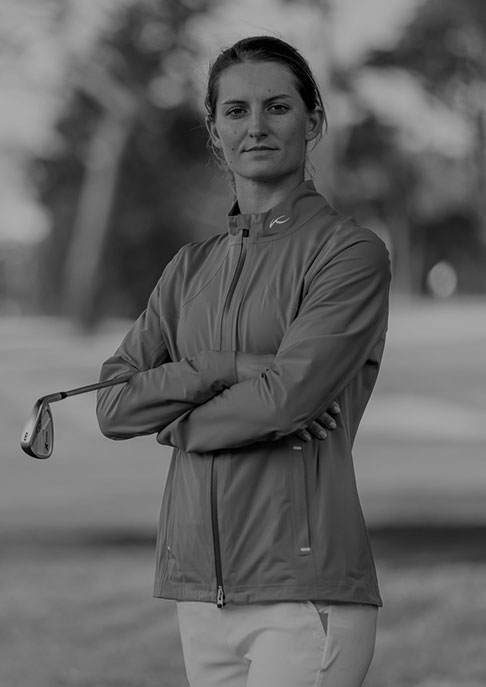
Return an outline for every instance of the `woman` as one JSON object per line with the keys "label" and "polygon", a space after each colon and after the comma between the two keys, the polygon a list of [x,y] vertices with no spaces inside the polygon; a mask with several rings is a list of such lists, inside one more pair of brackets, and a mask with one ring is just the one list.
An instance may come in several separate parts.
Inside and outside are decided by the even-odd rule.
{"label": "woman", "polygon": [[356,489],[351,450],[356,432],[376,379],[383,350],[388,310],[389,266],[387,250],[375,234],[340,216],[304,177],[308,145],[321,137],[325,116],[321,95],[307,63],[295,49],[277,38],[262,36],[245,39],[222,52],[211,67],[206,100],[210,141],[231,172],[235,196],[226,231],[206,240],[184,246],[167,266],[142,315],[128,333],[115,355],[103,364],[102,380],[133,372],[134,377],[127,385],[104,390],[99,393],[98,416],[103,434],[118,439],[157,432],[157,441],[174,449],[162,505],[157,546],[155,596],[176,599],[186,669],[191,687],[359,687],[368,669],[374,648],[377,608],[381,603],[372,555]]}

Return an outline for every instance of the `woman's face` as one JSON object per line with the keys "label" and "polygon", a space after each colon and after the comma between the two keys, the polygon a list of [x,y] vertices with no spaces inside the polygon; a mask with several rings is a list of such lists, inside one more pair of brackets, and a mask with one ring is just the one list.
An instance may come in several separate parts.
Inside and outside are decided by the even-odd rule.
{"label": "woman's face", "polygon": [[271,182],[286,179],[292,175],[303,180],[307,143],[317,137],[322,129],[323,115],[320,107],[309,113],[297,89],[294,76],[288,68],[278,62],[246,62],[229,68],[220,74],[215,118],[208,125],[213,144],[223,152],[227,164],[235,176],[250,180]]}

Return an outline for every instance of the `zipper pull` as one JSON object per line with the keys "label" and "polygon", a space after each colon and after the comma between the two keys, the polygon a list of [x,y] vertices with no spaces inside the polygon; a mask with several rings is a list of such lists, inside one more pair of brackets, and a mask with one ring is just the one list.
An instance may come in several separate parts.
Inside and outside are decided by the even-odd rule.
{"label": "zipper pull", "polygon": [[249,229],[242,229],[242,234],[243,238],[247,238],[249,235]]}
{"label": "zipper pull", "polygon": [[223,608],[225,603],[225,596],[224,591],[222,586],[220,585],[217,590],[217,607],[219,608]]}

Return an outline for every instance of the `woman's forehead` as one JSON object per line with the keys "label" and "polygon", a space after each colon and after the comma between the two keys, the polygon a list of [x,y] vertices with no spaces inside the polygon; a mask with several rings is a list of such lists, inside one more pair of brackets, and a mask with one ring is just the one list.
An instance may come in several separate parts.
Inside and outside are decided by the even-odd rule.
{"label": "woman's forehead", "polygon": [[230,66],[220,74],[218,86],[218,99],[222,102],[228,99],[243,99],[258,96],[264,98],[276,95],[286,94],[292,97],[299,95],[296,85],[295,77],[288,67],[277,62],[258,61],[260,62],[246,62]]}

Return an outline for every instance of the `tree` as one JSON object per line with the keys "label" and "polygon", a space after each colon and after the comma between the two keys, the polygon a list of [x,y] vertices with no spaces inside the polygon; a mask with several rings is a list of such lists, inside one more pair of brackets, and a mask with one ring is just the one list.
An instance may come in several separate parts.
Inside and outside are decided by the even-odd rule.
{"label": "tree", "polygon": [[[421,231],[427,224],[445,222],[448,215],[469,214],[477,236],[484,230],[485,130],[484,108],[485,76],[484,48],[485,40],[485,5],[475,0],[457,3],[452,0],[430,0],[420,7],[396,45],[371,52],[362,65],[352,71],[335,74],[336,91],[344,93],[356,115],[354,123],[343,132],[337,158],[338,200],[352,212],[359,208],[360,212],[374,217],[378,224],[389,228],[394,264],[394,289],[406,292],[421,290],[425,246]],[[471,244],[471,269],[477,244],[478,238]]]}
{"label": "tree", "polygon": [[[161,252],[156,264],[158,273],[179,244],[187,240],[180,209],[189,198],[186,167],[201,164],[202,151],[200,123],[192,106],[187,64],[191,61],[193,48],[184,41],[185,26],[192,15],[207,10],[207,2],[158,1],[128,4],[119,14],[116,25],[101,37],[92,59],[81,67],[77,65],[65,113],[57,128],[65,146],[57,157],[38,160],[36,173],[43,200],[51,210],[54,230],[44,248],[44,262],[51,267],[50,295],[60,294],[53,302],[53,310],[63,308],[88,328],[94,325],[108,302],[115,313],[122,315],[132,314],[146,297],[148,283],[154,284],[154,261],[150,259],[154,249]],[[125,285],[129,277],[130,289],[122,288],[117,299],[117,284]],[[116,277],[120,269],[123,279]]]}

